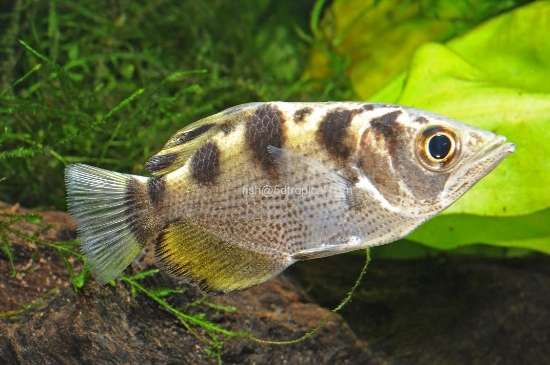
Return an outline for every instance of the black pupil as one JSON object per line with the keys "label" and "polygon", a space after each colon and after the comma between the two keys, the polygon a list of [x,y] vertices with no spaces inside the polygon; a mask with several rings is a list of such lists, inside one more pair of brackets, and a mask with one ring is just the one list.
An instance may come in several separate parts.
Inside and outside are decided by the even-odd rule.
{"label": "black pupil", "polygon": [[451,147],[451,142],[448,136],[442,134],[438,134],[433,136],[430,140],[428,144],[428,151],[434,159],[443,159],[449,154]]}

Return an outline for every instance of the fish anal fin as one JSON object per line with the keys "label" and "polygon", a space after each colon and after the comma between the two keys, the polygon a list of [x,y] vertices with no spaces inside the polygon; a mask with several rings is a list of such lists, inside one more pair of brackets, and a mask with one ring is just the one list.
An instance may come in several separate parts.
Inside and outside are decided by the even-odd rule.
{"label": "fish anal fin", "polygon": [[236,243],[225,241],[206,229],[186,220],[179,220],[170,223],[159,236],[155,253],[158,264],[179,279],[198,285],[205,292],[217,294],[222,294],[236,290],[242,290],[255,285],[259,285],[277,275],[292,263],[292,259],[283,253],[269,252],[260,252],[249,249]]}

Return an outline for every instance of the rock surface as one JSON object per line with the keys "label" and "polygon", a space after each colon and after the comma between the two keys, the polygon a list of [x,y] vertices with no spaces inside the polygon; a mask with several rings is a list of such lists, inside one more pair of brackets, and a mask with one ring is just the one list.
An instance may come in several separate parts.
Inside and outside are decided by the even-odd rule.
{"label": "rock surface", "polygon": [[[224,364],[522,364],[550,364],[550,258],[542,254],[520,259],[459,258],[442,256],[433,258],[404,261],[373,259],[363,283],[349,305],[316,334],[304,341],[291,345],[267,345],[245,339],[216,336],[223,344],[219,357]],[[0,312],[18,311],[22,305],[34,302],[40,304],[16,315],[0,317],[0,364],[216,364],[219,360],[212,353],[212,344],[199,339],[209,338],[201,328],[193,327],[196,337],[171,313],[141,293],[133,296],[129,284],[121,282],[101,287],[89,277],[84,287],[75,293],[66,268],[57,250],[42,246],[38,247],[12,234],[7,235],[18,273],[14,278],[6,254],[0,251]],[[316,325],[335,307],[351,288],[365,260],[359,255],[340,255],[334,257],[296,264],[275,280],[243,292],[208,299],[209,303],[237,307],[236,312],[219,311],[211,306],[199,305],[182,310],[190,315],[204,313],[209,320],[226,329],[249,332],[262,339],[283,340],[298,338]],[[62,241],[74,239],[74,228],[65,213],[44,211],[42,222],[38,225],[20,221],[14,227],[28,235],[44,224],[56,223],[55,227],[44,229],[36,236],[45,240]],[[167,297],[174,307],[182,308],[203,297],[194,288],[187,288],[184,293]],[[171,287],[177,285],[160,272],[141,281],[146,288]],[[128,274],[155,267],[148,253],[132,264]],[[16,206],[0,205],[0,213],[26,211]],[[77,273],[82,269],[78,259],[70,262]],[[46,293],[53,293],[49,297],[37,302]],[[307,289],[306,293],[293,283]]]}
{"label": "rock surface", "polygon": [[[550,257],[541,254],[526,258],[506,259],[442,256],[418,260],[386,260],[373,258],[362,284],[350,303],[341,313],[370,352],[393,364],[484,364],[512,365],[523,364],[550,364]],[[364,259],[359,255],[339,256],[305,262],[290,268],[287,274],[295,277],[314,299],[324,306],[332,307],[338,304],[338,299],[344,296],[363,265]]]}
{"label": "rock surface", "polygon": [[[14,316],[0,318],[0,364],[214,364],[218,362],[217,357],[207,354],[210,344],[198,340],[176,317],[142,294],[133,297],[129,285],[122,283],[101,287],[90,278],[77,293],[73,289],[66,268],[55,250],[39,246],[39,255],[35,245],[10,235],[9,239],[18,273],[16,277],[10,277],[11,270],[7,256],[0,254],[0,274],[2,293],[0,297],[0,312],[15,311],[24,303],[31,303],[53,288],[59,287],[58,294],[44,301],[43,305]],[[247,291],[209,299],[213,303],[237,307],[234,313],[220,312],[204,306],[191,307],[190,313],[206,313],[206,318],[225,328],[238,332],[247,331],[262,339],[283,340],[298,338],[315,326],[328,314],[328,310],[316,304],[283,277]],[[274,345],[260,344],[247,339],[229,339],[222,336],[217,338],[224,342],[220,358],[226,364],[331,364],[384,363],[369,354],[340,316],[334,316],[324,328],[311,338],[293,345]],[[61,240],[74,237],[74,230],[67,215],[57,212],[40,213],[44,218],[42,223],[59,222],[57,226],[41,232],[38,237],[42,239]],[[187,288],[184,294],[172,295],[170,303],[179,309],[203,296],[194,289]],[[161,274],[157,274],[142,281],[147,288],[175,286],[169,278]],[[28,234],[38,227],[28,223],[17,222],[16,228]],[[22,212],[19,207],[0,206],[0,212]],[[146,255],[139,263],[147,269],[150,258]],[[193,327],[199,337],[207,337],[201,328]]]}

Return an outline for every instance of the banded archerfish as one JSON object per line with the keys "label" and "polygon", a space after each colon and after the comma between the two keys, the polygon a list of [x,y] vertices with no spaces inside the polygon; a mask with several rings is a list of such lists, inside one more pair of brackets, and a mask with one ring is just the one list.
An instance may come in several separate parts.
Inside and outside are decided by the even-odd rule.
{"label": "banded archerfish", "polygon": [[146,169],[152,177],[128,175],[81,164],[69,165],[66,170],[69,212],[76,224],[82,251],[99,281],[103,283],[115,279],[149,242],[154,241],[157,264],[179,279],[199,285],[202,291],[224,293],[260,284],[275,276],[296,261],[323,257],[391,242],[404,236],[454,202],[502,161],[515,147],[503,137],[429,112],[396,105],[350,102],[304,103],[268,102],[246,104],[234,107],[185,127],[172,136],[162,150],[147,162]]}

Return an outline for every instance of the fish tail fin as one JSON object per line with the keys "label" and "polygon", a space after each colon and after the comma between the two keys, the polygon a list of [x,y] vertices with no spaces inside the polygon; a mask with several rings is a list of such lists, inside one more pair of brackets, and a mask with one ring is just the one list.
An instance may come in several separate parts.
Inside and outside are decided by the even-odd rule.
{"label": "fish tail fin", "polygon": [[162,222],[154,203],[155,192],[162,195],[162,191],[155,191],[156,183],[160,178],[149,178],[113,172],[82,164],[73,164],[66,167],[65,176],[68,198],[68,211],[76,225],[81,249],[97,280],[103,284],[115,279],[130,263],[139,253],[146,244],[156,237],[162,228]]}

